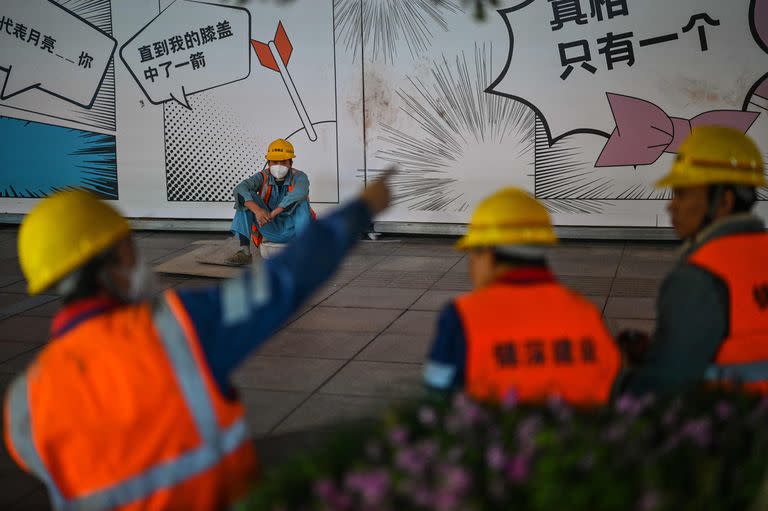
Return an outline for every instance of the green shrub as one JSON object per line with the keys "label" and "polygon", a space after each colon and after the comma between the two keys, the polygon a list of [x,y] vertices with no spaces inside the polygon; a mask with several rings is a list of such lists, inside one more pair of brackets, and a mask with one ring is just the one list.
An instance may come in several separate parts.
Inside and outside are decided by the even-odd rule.
{"label": "green shrub", "polygon": [[576,410],[554,400],[542,406],[518,406],[512,396],[500,405],[477,404],[461,394],[445,405],[424,402],[393,410],[372,431],[340,430],[335,439],[318,452],[306,454],[267,473],[245,508],[253,510],[426,510],[473,510],[578,511],[745,510],[752,506],[764,480],[768,459],[768,398],[724,391],[701,390],[662,402],[625,396],[604,409]]}

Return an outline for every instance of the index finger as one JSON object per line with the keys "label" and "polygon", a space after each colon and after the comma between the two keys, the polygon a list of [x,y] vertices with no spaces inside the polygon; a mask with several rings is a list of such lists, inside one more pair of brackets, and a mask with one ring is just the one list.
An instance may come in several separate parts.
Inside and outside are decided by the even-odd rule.
{"label": "index finger", "polygon": [[386,182],[400,172],[399,167],[393,165],[388,167],[380,173],[377,177],[377,181],[382,181]]}

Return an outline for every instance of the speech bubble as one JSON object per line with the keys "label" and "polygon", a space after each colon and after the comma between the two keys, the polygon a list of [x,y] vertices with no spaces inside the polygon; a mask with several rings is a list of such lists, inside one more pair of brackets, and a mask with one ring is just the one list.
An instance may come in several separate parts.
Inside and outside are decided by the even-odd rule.
{"label": "speech bubble", "polygon": [[0,95],[0,99],[5,100],[33,89],[39,89],[54,96],[86,108],[91,108],[116,47],[116,41],[93,25],[61,6],[49,0],[4,0],[0,6],[0,69],[6,71]]}
{"label": "speech bubble", "polygon": [[761,48],[752,27],[754,6],[768,0],[675,0],[610,0],[606,2],[585,0],[526,0],[499,11],[509,31],[510,45],[507,63],[501,74],[485,91],[521,101],[532,107],[542,119],[551,143],[573,133],[591,133],[609,136],[616,125],[607,97],[608,93],[637,98],[654,104],[671,117],[690,119],[703,112],[719,110],[741,110],[746,108],[745,98],[768,68],[768,58]]}
{"label": "speech bubble", "polygon": [[250,73],[251,50],[250,39],[250,14],[247,9],[213,4],[191,0],[176,0],[123,45],[120,50],[120,57],[151,103],[160,104],[172,100],[191,110],[187,96],[247,78]]}

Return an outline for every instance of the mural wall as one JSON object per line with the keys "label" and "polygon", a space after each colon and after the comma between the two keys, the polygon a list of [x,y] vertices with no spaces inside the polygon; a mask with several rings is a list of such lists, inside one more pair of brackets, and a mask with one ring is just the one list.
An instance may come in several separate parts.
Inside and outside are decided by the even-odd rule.
{"label": "mural wall", "polygon": [[523,186],[544,201],[560,225],[666,226],[665,193],[651,186],[669,167],[680,143],[697,124],[725,124],[750,134],[768,154],[768,0],[503,0],[484,22],[476,22],[460,0],[350,0],[236,1],[157,0],[4,0],[0,9],[0,212],[26,213],[38,198],[67,187],[85,187],[114,202],[129,216],[190,219],[229,218],[234,185],[263,167],[265,148],[273,138],[289,138],[296,148],[295,166],[309,173],[312,203],[320,210],[343,201],[393,162],[404,170],[395,179],[395,205],[383,220],[440,223],[465,223],[478,200],[503,185]]}

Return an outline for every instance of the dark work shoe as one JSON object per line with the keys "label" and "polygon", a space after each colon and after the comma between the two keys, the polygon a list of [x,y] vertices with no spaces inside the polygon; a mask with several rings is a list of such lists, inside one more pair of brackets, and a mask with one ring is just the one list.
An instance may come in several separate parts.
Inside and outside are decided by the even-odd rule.
{"label": "dark work shoe", "polygon": [[237,266],[243,266],[252,263],[252,255],[245,252],[245,250],[241,249],[230,257],[227,261],[230,264]]}

